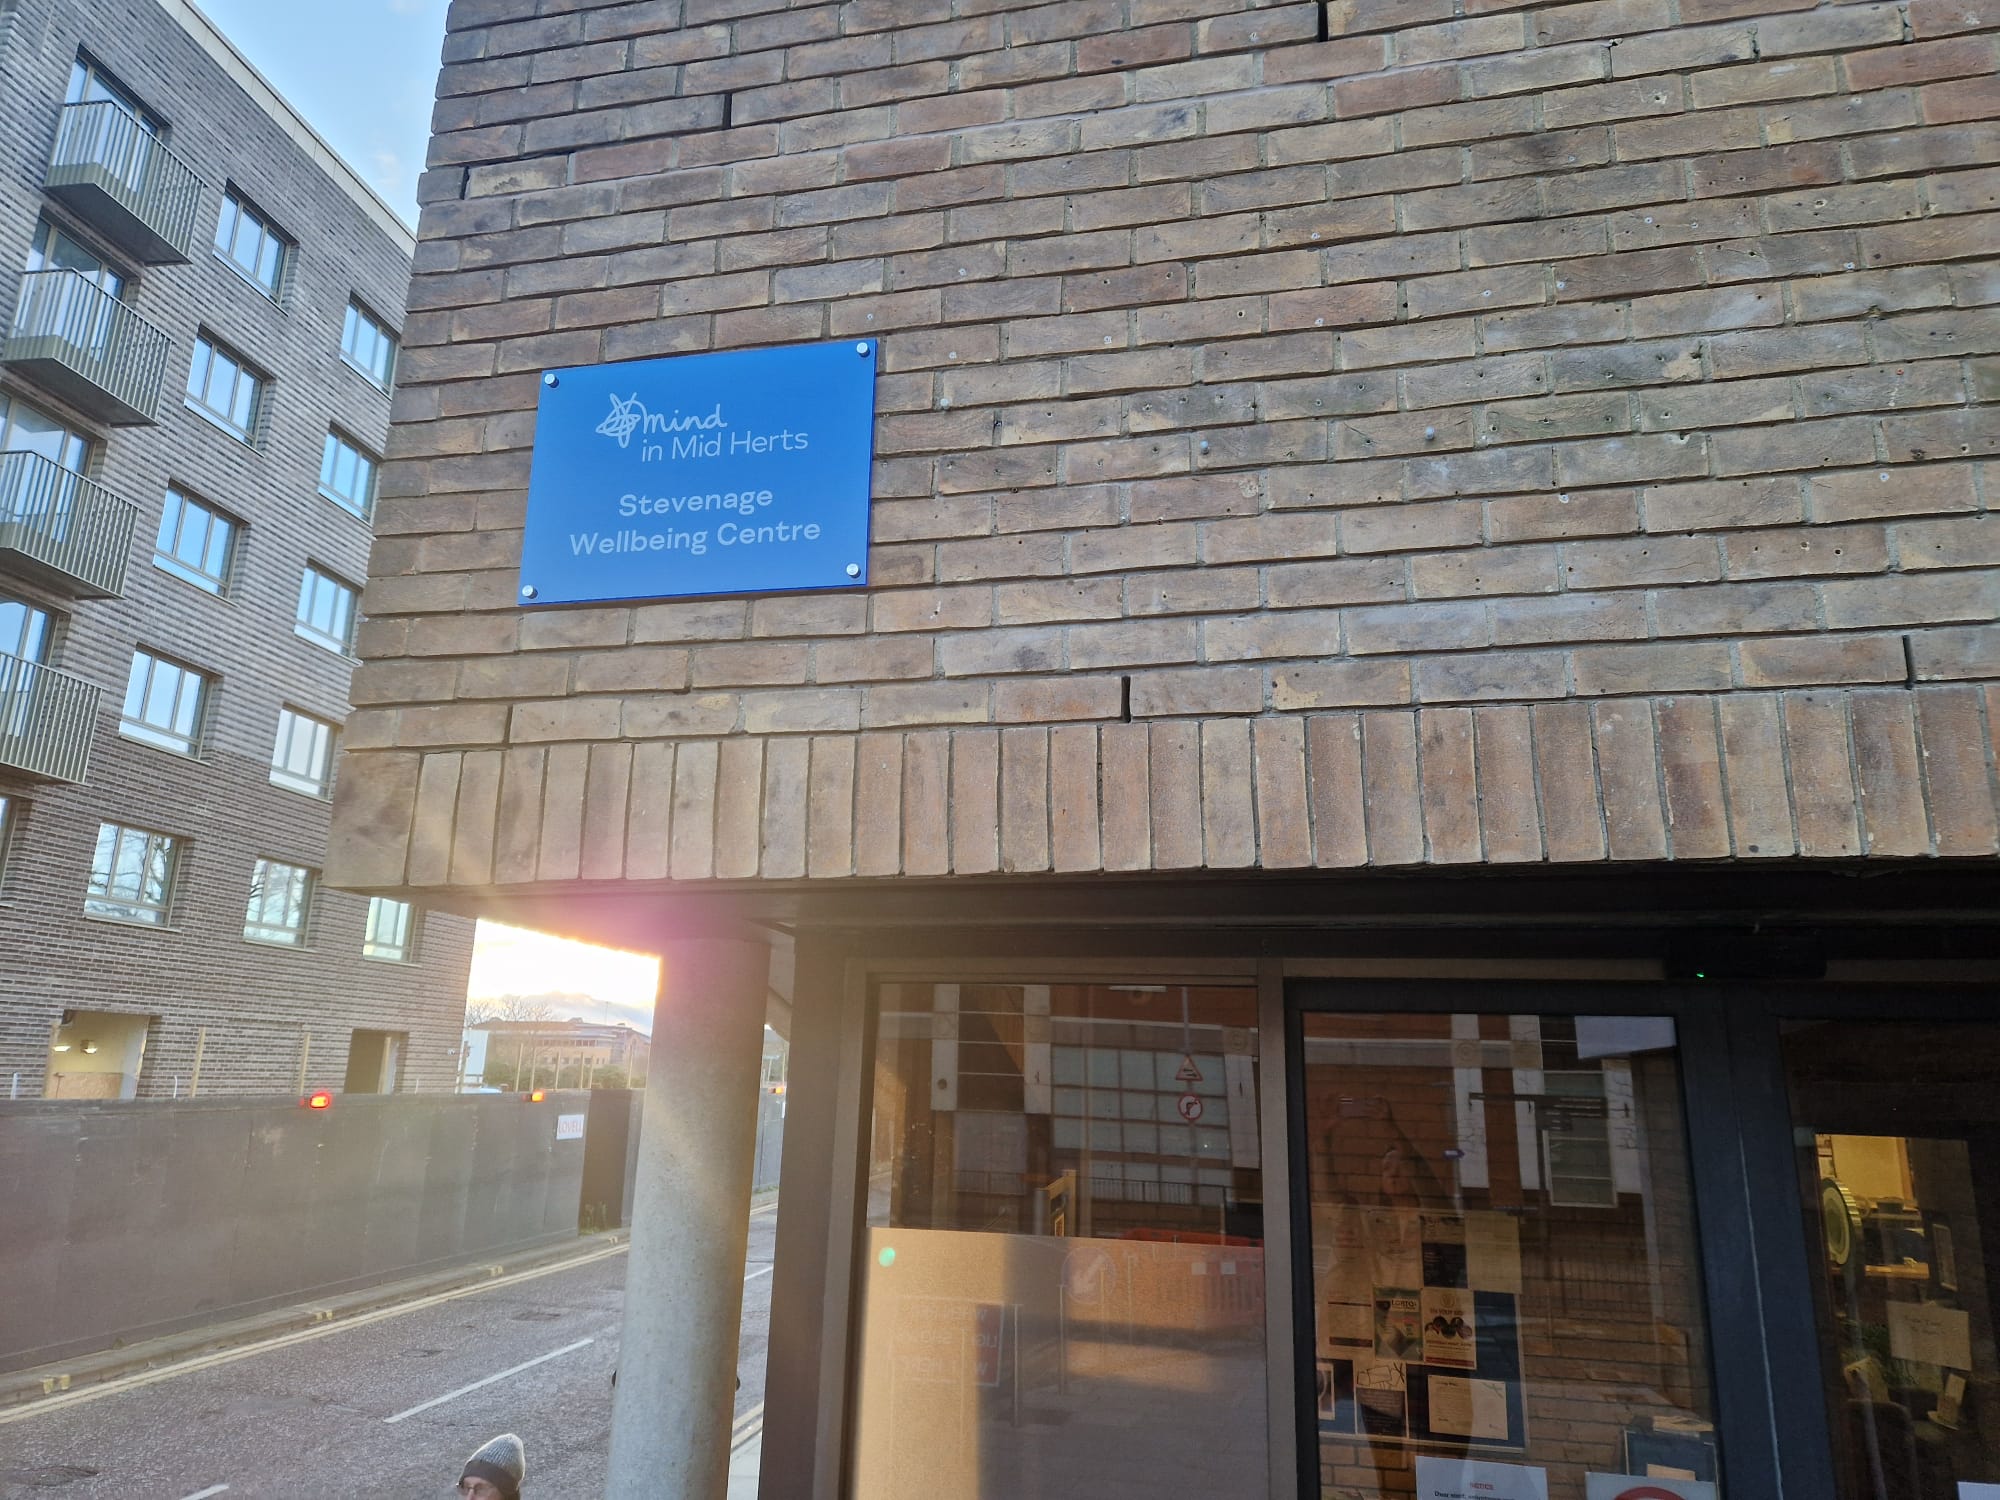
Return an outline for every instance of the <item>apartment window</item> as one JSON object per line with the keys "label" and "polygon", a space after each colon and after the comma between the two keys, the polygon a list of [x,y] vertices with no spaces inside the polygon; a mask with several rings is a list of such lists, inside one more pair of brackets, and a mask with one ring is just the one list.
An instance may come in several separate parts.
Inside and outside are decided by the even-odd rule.
{"label": "apartment window", "polygon": [[272,224],[238,195],[233,187],[226,191],[214,238],[214,249],[241,274],[274,299],[278,297],[282,284],[288,245]]}
{"label": "apartment window", "polygon": [[0,395],[0,451],[33,453],[75,473],[85,473],[90,455],[89,438],[47,413],[17,398]]}
{"label": "apartment window", "polygon": [[146,134],[156,136],[162,133],[163,127],[156,117],[142,107],[133,95],[100,69],[94,61],[85,55],[79,55],[73,64],[64,102],[71,105],[107,102],[116,104],[134,117]]}
{"label": "apartment window", "polygon": [[218,596],[226,592],[239,526],[233,519],[172,487],[166,493],[154,560],[156,566]]}
{"label": "apartment window", "polygon": [[191,407],[247,442],[253,434],[265,380],[246,365],[241,358],[204,335],[197,336],[187,387],[187,402]]}
{"label": "apartment window", "polygon": [[50,616],[46,611],[5,595],[0,595],[0,655],[13,656],[29,662],[42,663],[47,661],[52,637]]}
{"label": "apartment window", "polygon": [[383,897],[375,897],[370,899],[362,953],[365,958],[387,961],[406,962],[415,958],[415,913],[410,903]]}
{"label": "apartment window", "polygon": [[370,517],[375,491],[376,461],[337,431],[330,429],[325,439],[319,487],[320,493],[363,519]]}
{"label": "apartment window", "polygon": [[343,356],[375,384],[386,391],[391,385],[396,349],[395,336],[359,304],[351,301],[346,311],[341,347]]}
{"label": "apartment window", "polygon": [[98,831],[84,907],[87,914],[155,925],[165,925],[180,841],[167,835],[105,822]]}
{"label": "apartment window", "polygon": [[280,709],[269,777],[273,784],[314,796],[325,796],[330,788],[335,725],[287,706]]}
{"label": "apartment window", "polygon": [[204,709],[211,681],[206,675],[141,649],[134,652],[124,703],[120,731],[124,736],[184,755],[193,755],[199,742]]}
{"label": "apartment window", "polygon": [[243,932],[247,940],[283,946],[304,946],[312,886],[312,872],[305,868],[261,858],[255,860]]}
{"label": "apartment window", "polygon": [[303,572],[295,623],[295,633],[345,655],[352,649],[358,592],[355,587],[309,563]]}
{"label": "apartment window", "polygon": [[113,297],[122,297],[126,288],[126,276],[110,262],[46,219],[38,220],[26,265],[26,271],[68,270],[76,273],[92,286]]}

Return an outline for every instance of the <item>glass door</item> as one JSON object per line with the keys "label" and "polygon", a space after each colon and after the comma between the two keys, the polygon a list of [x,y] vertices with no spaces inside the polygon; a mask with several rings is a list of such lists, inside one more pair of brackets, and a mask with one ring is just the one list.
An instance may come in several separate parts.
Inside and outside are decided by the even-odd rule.
{"label": "glass door", "polygon": [[[1546,989],[1514,1010],[1500,986],[1473,987],[1370,1010],[1348,1009],[1351,986],[1294,997],[1293,1163],[1302,1411],[1301,1494],[1321,1500],[1431,1500],[1458,1495],[1553,1500],[1714,1500],[1723,1493],[1725,1434],[1713,1371],[1705,1264],[1741,1217],[1741,1180],[1729,1180],[1723,1142],[1735,1129],[1726,1098],[1702,1110],[1700,1154],[1691,1143],[1687,1068],[1726,1072],[1726,1046],[1717,1035],[1688,1057],[1687,1017],[1562,1007]],[[1696,1203],[1723,1199],[1704,1236]]]}
{"label": "glass door", "polygon": [[1818,1355],[1833,1452],[1837,1500],[2000,1500],[2000,1378],[1991,1299],[2000,1192],[2000,1095],[1993,1078],[2000,1055],[2000,1027],[1986,1022],[1794,1020],[1782,1025],[1780,1046],[1792,1120],[1800,1206],[1805,1219],[1818,1332]]}

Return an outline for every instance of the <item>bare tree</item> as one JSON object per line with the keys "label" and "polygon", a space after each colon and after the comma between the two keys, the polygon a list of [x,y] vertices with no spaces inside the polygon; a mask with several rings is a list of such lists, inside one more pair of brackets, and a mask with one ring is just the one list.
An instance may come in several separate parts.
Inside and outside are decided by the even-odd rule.
{"label": "bare tree", "polygon": [[493,1021],[538,1022],[552,1020],[556,1010],[547,998],[510,993],[495,997],[487,997],[469,1001],[466,1014],[466,1025],[471,1026]]}

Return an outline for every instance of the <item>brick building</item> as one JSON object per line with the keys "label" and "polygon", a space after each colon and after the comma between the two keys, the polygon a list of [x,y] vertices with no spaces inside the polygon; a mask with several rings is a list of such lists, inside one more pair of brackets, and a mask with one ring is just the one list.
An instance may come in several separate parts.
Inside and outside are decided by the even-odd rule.
{"label": "brick building", "polygon": [[116,1097],[291,1092],[305,1082],[367,1090],[452,1087],[470,945],[470,923],[322,888],[333,745],[348,714],[355,604],[371,538],[372,471],[387,434],[394,352],[413,239],[393,214],[198,13],[175,0],[65,1],[0,9],[0,302],[13,311],[0,366],[0,1090],[8,1094]]}
{"label": "brick building", "polygon": [[[1996,1126],[1993,920],[2000,589],[1991,537],[2000,396],[2000,15],[1987,0],[1359,0],[1253,6],[1239,0],[459,1],[447,39],[404,351],[329,870],[353,888],[667,951],[648,1119],[671,1118],[685,1158],[642,1166],[611,1493],[717,1493],[732,1334],[670,1294],[694,1275],[733,1286],[741,1246],[672,1212],[740,1198],[751,1042],[768,951],[790,974],[792,1073],[762,1494],[1442,1496],[1477,1482],[1576,1500],[1652,1475],[1653,1493],[1882,1500],[2000,1482],[2000,1380],[1990,1303],[2000,1192],[1976,1161]],[[836,339],[879,352],[867,586],[821,592],[523,605],[522,535],[545,371]]]}

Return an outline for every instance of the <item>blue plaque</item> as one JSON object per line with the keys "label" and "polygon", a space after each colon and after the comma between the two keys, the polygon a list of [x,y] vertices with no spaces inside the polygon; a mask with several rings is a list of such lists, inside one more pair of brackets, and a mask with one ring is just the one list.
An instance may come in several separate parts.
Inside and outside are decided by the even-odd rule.
{"label": "blue plaque", "polygon": [[851,588],[866,584],[876,358],[873,339],[673,357],[548,371],[542,376],[519,583],[523,605]]}

